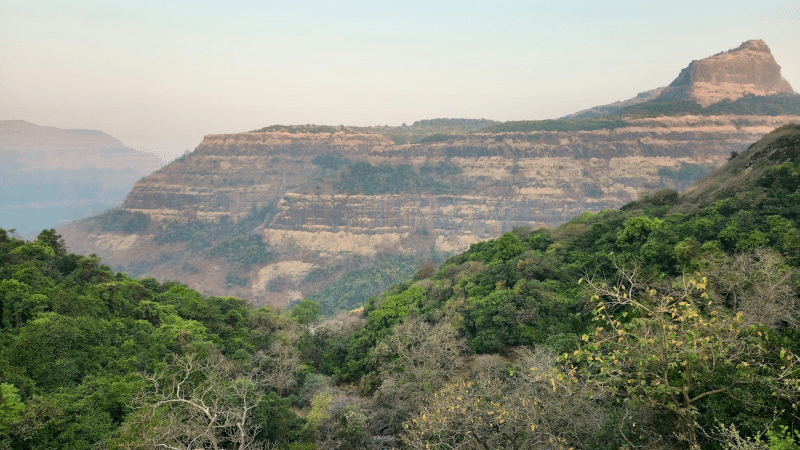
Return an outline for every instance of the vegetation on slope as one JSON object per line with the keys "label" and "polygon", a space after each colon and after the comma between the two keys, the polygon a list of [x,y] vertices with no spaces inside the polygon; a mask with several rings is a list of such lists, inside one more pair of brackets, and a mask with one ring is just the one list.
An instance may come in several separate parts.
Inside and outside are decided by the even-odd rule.
{"label": "vegetation on slope", "polygon": [[[711,199],[681,198],[673,191],[659,191],[619,210],[583,215],[555,230],[516,230],[497,239],[473,245],[470,251],[447,260],[432,277],[401,284],[366,305],[364,327],[341,339],[317,338],[322,350],[315,357],[316,366],[340,380],[356,381],[379,405],[392,402],[402,405],[381,425],[402,436],[410,446],[439,442],[442,448],[512,447],[550,435],[554,441],[587,448],[610,448],[668,442],[667,447],[722,448],[738,439],[758,448],[753,441],[768,432],[774,442],[788,442],[799,423],[794,413],[798,378],[797,344],[800,229],[800,161],[752,166],[751,183],[730,191],[719,184]],[[573,429],[558,428],[561,414],[573,414],[557,402],[541,405],[552,414],[541,418],[515,400],[520,383],[533,398],[539,382],[575,396],[591,417],[570,417]],[[418,353],[417,342],[448,339],[440,345],[461,357],[436,357]],[[786,127],[766,138],[773,155],[799,134],[796,128]],[[758,155],[769,162],[762,144],[733,160],[734,165]],[[565,356],[540,372],[547,351]],[[472,400],[458,405],[451,402],[453,395]],[[523,348],[541,349],[534,360]],[[528,429],[515,421],[526,413]],[[490,382],[498,389],[495,394],[486,394]],[[528,378],[531,365],[541,377]],[[472,359],[472,372],[463,364]],[[487,414],[504,419],[487,420]]]}
{"label": "vegetation on slope", "polygon": [[484,119],[450,119],[440,118],[436,119],[420,120],[409,126],[405,124],[398,126],[377,126],[361,127],[340,125],[336,126],[316,125],[312,124],[302,125],[272,125],[250,132],[272,132],[305,133],[334,133],[357,134],[361,133],[368,134],[378,134],[388,136],[397,145],[436,141],[474,132],[498,123],[492,120]]}
{"label": "vegetation on slope", "polygon": [[340,174],[338,180],[333,183],[333,187],[339,192],[351,194],[377,195],[382,194],[416,193],[429,192],[436,195],[465,193],[475,188],[470,184],[457,176],[463,170],[456,165],[440,161],[437,165],[424,164],[416,168],[410,165],[381,165],[377,166],[364,162],[357,162],[348,166]]}
{"label": "vegetation on slope", "polygon": [[800,115],[800,94],[779,94],[768,96],[747,95],[736,100],[726,100],[704,107],[692,101],[653,100],[619,108],[614,108],[606,114],[585,118],[567,118],[525,121],[514,121],[500,122],[484,119],[436,119],[415,121],[411,126],[375,126],[367,127],[312,125],[274,125],[261,128],[252,132],[327,133],[341,132],[348,134],[364,133],[385,135],[399,145],[444,142],[474,133],[536,132],[545,131],[573,132],[605,129],[610,130],[631,126],[630,119],[670,116],[695,115],[715,116],[722,115],[763,116]]}
{"label": "vegetation on slope", "polygon": [[684,115],[754,115],[759,116],[800,115],[800,95],[796,94],[792,95],[780,94],[782,95],[762,96],[747,95],[736,100],[724,100],[706,107],[690,101],[653,101],[641,103],[624,108],[614,113],[613,117],[628,118],[635,118]]}
{"label": "vegetation on slope", "polygon": [[241,299],[226,297],[204,297],[182,285],[170,282],[162,284],[151,278],[135,280],[101,265],[97,258],[67,254],[63,243],[53,230],[43,231],[34,242],[25,242],[0,229],[0,387],[0,448],[18,449],[153,448],[166,444],[175,448],[250,448],[239,442],[285,444],[304,440],[304,420],[291,411],[292,394],[307,375],[299,365],[299,353],[292,344],[305,332],[301,325],[268,309],[253,310]]}

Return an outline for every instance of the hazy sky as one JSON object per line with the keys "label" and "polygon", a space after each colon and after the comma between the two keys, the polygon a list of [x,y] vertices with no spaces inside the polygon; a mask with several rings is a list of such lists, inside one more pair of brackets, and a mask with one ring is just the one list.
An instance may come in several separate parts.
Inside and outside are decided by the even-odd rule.
{"label": "hazy sky", "polygon": [[105,131],[132,147],[156,153],[178,154],[197,146],[205,134],[246,131],[273,124],[394,125],[443,116],[511,120],[554,118],[592,106],[630,98],[639,92],[669,84],[690,61],[734,48],[747,39],[764,38],[793,88],[800,90],[800,1],[765,0],[685,1],[444,1],[430,0],[382,1],[226,1],[0,0],[0,120],[16,119],[63,128],[85,128]]}

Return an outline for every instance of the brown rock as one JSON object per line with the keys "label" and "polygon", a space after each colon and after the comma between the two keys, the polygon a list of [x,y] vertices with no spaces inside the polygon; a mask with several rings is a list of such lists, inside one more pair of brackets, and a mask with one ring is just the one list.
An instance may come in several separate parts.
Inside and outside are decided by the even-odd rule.
{"label": "brown rock", "polygon": [[767,44],[761,40],[749,40],[735,49],[700,60],[692,61],[679,75],[659,96],[659,100],[686,100],[695,102],[705,107],[726,99],[735,100],[746,95],[754,95],[761,96],[781,94],[793,94],[794,91],[788,82],[781,76],[780,67],[773,57]]}
{"label": "brown rock", "polygon": [[[741,152],[767,132],[783,124],[800,121],[800,117],[688,116],[630,120],[630,126],[609,130],[558,132],[474,134],[431,143],[396,145],[383,136],[358,134],[246,133],[207,136],[197,150],[136,183],[122,207],[127,211],[145,213],[155,225],[135,236],[76,228],[62,230],[71,248],[82,253],[96,253],[117,269],[134,270],[163,279],[179,279],[210,295],[243,295],[258,303],[280,306],[322,287],[305,281],[306,274],[318,268],[346,267],[354,257],[373,258],[380,254],[399,253],[423,258],[432,251],[457,252],[480,240],[495,237],[518,226],[555,226],[585,211],[616,208],[636,198],[641,192],[666,187],[685,190],[698,175],[696,169],[720,166],[733,151]],[[195,220],[237,222],[257,206],[275,205],[274,215],[253,230],[271,247],[276,259],[255,268],[235,268],[220,258],[209,259],[184,241],[160,246],[153,239],[158,226]],[[417,172],[444,163],[460,169],[460,174],[442,181],[462,183],[461,187],[444,193],[422,187],[381,194],[347,193],[348,187],[337,185],[340,170],[326,170],[315,157],[334,154],[348,161],[342,168],[358,163],[410,167]],[[247,284],[230,286],[225,279],[230,272],[247,279]]]}

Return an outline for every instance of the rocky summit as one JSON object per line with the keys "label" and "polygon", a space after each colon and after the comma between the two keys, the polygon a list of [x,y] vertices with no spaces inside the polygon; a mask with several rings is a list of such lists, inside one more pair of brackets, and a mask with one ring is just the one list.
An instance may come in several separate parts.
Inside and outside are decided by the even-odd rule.
{"label": "rocky summit", "polygon": [[702,59],[693,61],[681,71],[678,77],[662,91],[659,100],[687,100],[706,106],[725,100],[735,100],[747,95],[763,96],[795,93],[788,81],[781,76],[780,67],[773,57],[767,44],[761,40],[751,40],[743,43],[735,49]]}

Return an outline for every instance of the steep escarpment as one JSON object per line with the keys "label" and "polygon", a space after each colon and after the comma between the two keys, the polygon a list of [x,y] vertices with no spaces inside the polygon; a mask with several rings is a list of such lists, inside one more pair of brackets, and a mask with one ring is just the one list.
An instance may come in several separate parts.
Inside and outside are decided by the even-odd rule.
{"label": "steep escarpment", "polygon": [[[555,226],[585,211],[616,208],[638,197],[641,193],[660,188],[685,189],[698,177],[727,160],[732,152],[741,152],[764,134],[785,123],[800,122],[800,117],[686,116],[630,120],[614,129],[489,133],[446,136],[415,144],[401,143],[376,133],[295,133],[280,131],[207,136],[196,150],[136,183],[114,218],[108,215],[62,230],[73,250],[98,254],[115,268],[165,279],[180,279],[209,294],[239,294],[262,304],[282,305],[325,288],[332,282],[354,270],[365,277],[392,278],[370,272],[372,264],[393,255],[403,255],[406,272],[427,258],[436,258],[520,226]],[[124,231],[114,222],[139,223],[135,230]]]}
{"label": "steep escarpment", "polygon": [[585,110],[566,119],[499,123],[484,119],[430,119],[396,127],[363,127],[312,125],[273,125],[247,133],[207,136],[196,150],[136,183],[119,209],[61,230],[74,251],[98,254],[117,269],[167,279],[180,279],[207,294],[234,294],[278,306],[311,295],[333,310],[355,307],[385,286],[411,276],[422,260],[439,258],[518,227],[556,226],[584,212],[617,208],[652,190],[667,188],[681,191],[779,126],[800,122],[800,96],[794,95],[764,41],[748,41],[735,49],[690,64],[670,86],[647,91],[630,100]]}
{"label": "steep escarpment", "polygon": [[786,79],[781,76],[780,67],[773,57],[767,44],[761,40],[751,40],[745,42],[735,49],[700,60],[692,61],[660,95],[658,100],[690,100],[705,107],[723,100],[735,100],[746,95],[765,96],[781,94],[793,94],[794,91]]}

